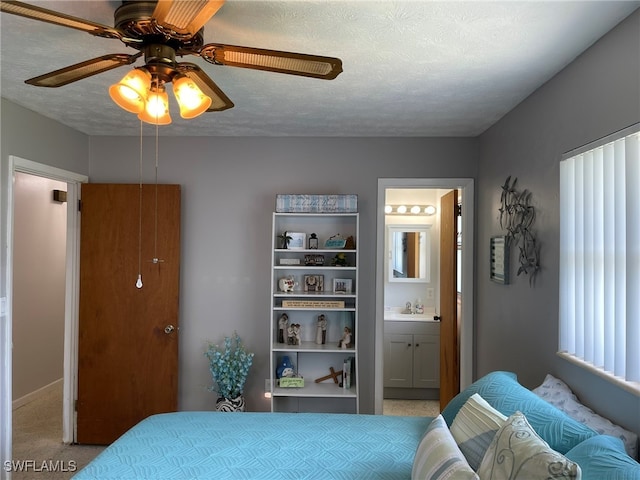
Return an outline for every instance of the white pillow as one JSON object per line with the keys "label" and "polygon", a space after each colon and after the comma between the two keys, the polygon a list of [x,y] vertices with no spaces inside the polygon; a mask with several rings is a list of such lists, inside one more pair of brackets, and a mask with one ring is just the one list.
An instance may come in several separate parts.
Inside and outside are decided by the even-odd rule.
{"label": "white pillow", "polygon": [[548,374],[540,386],[532,390],[533,392],[546,401],[564,412],[575,420],[584,424],[599,433],[612,436],[621,439],[624,444],[626,452],[634,459],[638,459],[638,435],[619,426],[599,415],[585,405],[581,404],[568,385],[561,380],[549,374]]}
{"label": "white pillow", "polygon": [[438,415],[429,425],[417,449],[412,470],[412,480],[480,480],[477,474],[471,469],[452,436],[442,415]]}
{"label": "white pillow", "polygon": [[551,449],[547,443],[537,435],[522,413],[518,411],[509,417],[504,426],[497,432],[478,469],[478,474],[482,480],[527,480],[548,478],[581,480],[581,471],[578,464],[569,460],[561,454]]}
{"label": "white pillow", "polygon": [[465,403],[459,411],[453,421],[450,430],[458,446],[466,458],[473,470],[477,470],[496,432],[505,424],[507,417],[495,409],[479,395],[475,392]]}

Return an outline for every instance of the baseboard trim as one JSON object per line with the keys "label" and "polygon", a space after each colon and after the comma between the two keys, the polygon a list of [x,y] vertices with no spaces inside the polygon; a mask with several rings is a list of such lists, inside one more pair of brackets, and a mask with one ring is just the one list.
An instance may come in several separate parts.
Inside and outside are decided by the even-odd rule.
{"label": "baseboard trim", "polygon": [[61,388],[63,381],[63,377],[57,380],[28,394],[21,397],[17,399],[12,402],[12,409],[15,410],[35,400],[44,395],[57,388]]}

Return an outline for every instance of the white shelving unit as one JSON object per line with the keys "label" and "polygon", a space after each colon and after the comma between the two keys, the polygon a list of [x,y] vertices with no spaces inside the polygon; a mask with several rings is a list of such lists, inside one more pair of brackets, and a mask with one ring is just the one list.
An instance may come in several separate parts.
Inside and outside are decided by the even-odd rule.
{"label": "white shelving unit", "polygon": [[[359,413],[358,366],[358,245],[359,217],[357,213],[274,213],[272,227],[271,330],[270,381],[271,405],[273,412],[332,412]],[[304,378],[304,387],[280,387],[276,375],[277,368],[284,356],[288,356],[296,373]],[[300,344],[290,345],[285,331],[283,344],[278,338],[279,320],[283,314],[287,314],[289,324],[300,324]],[[314,380],[330,375],[330,367],[336,372],[343,370],[345,358],[350,358],[352,364],[350,389],[336,384],[332,378],[319,383]],[[277,237],[285,232],[306,233],[304,248],[282,248],[282,240]],[[338,234],[344,238],[353,237],[355,248],[324,248],[326,240]],[[319,315],[324,315],[327,321],[325,344],[316,344],[316,338]],[[345,348],[338,346],[346,326],[351,329],[352,346]],[[278,282],[283,278],[292,278],[294,283],[293,292],[282,292]],[[323,265],[307,264],[304,258],[310,255],[325,257]],[[342,291],[341,285],[334,291],[335,279],[351,281],[351,291]],[[308,239],[313,232],[318,236],[319,249],[308,249]],[[331,265],[337,254],[343,254],[346,265]],[[313,278],[317,282],[305,290],[306,277]],[[321,291],[310,291],[320,280],[324,284]],[[288,301],[296,302],[297,306],[287,306]],[[300,264],[284,264],[292,261]]]}

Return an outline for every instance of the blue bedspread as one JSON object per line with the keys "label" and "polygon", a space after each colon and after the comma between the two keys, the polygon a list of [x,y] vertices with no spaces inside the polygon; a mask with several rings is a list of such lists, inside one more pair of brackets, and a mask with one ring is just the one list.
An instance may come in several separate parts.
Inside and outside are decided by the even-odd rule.
{"label": "blue bedspread", "polygon": [[285,479],[409,479],[416,448],[431,419],[427,417],[403,417],[347,414],[179,412],[152,416],[139,423],[106,449],[86,467],[74,476],[74,480],[107,479],[213,479],[217,480],[266,479],[270,480]]}

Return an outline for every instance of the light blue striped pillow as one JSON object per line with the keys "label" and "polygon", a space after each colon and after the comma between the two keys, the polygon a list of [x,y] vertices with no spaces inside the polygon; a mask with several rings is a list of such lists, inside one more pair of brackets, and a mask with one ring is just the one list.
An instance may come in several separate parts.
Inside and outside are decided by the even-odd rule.
{"label": "light blue striped pillow", "polygon": [[507,421],[507,417],[489,405],[479,394],[475,393],[470,397],[457,414],[451,426],[450,430],[459,448],[466,458],[471,468],[477,471],[488,448],[496,433]]}
{"label": "light blue striped pillow", "polygon": [[439,415],[429,425],[417,449],[412,470],[412,480],[442,480],[454,478],[458,480],[479,480],[479,478],[469,465],[453,438],[443,417]]}

